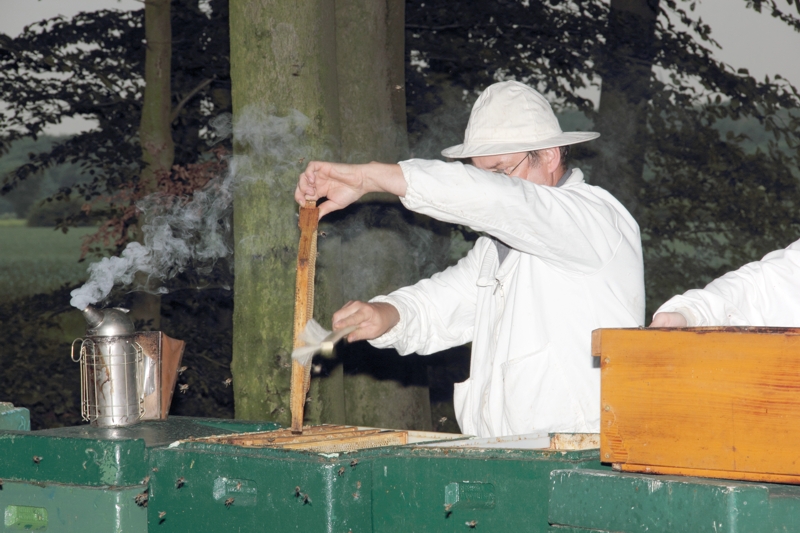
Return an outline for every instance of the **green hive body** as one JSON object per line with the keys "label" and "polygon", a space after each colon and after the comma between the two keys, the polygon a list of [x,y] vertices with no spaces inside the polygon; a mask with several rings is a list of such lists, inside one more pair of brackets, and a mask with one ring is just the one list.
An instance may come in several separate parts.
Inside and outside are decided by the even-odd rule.
{"label": "green hive body", "polygon": [[0,430],[16,430],[25,431],[30,430],[30,414],[28,409],[15,407],[12,404],[4,402],[0,402]]}
{"label": "green hive body", "polygon": [[704,533],[770,533],[800,531],[800,486],[796,486],[672,476],[656,476],[615,472],[567,471],[554,471],[552,475],[552,484],[549,503],[549,519],[552,524],[551,533],[582,532],[613,533],[672,533],[681,532]]}
{"label": "green hive body", "polygon": [[[148,509],[150,528],[165,532],[192,531],[258,531],[268,523],[271,531],[349,531],[353,533],[466,530],[465,521],[478,520],[483,531],[547,531],[547,499],[551,471],[558,469],[600,467],[597,450],[578,452],[557,452],[546,450],[479,450],[406,446],[381,448],[348,453],[324,454],[292,450],[245,448],[229,445],[192,442],[153,451],[153,464],[159,469],[151,477],[151,497]],[[448,498],[455,499],[449,512],[444,511]],[[185,480],[181,487],[175,486],[178,479]]]}
{"label": "green hive body", "polygon": [[37,431],[0,431],[0,477],[2,484],[0,503],[4,518],[4,531],[20,530],[76,533],[97,532],[134,533],[147,531],[147,509],[137,504],[136,497],[148,488],[152,451],[186,437],[274,429],[277,425],[269,423],[252,423],[210,419],[191,419],[175,417],[165,421],[146,421],[125,428],[102,428],[83,426]]}
{"label": "green hive body", "polygon": [[3,513],[3,531],[92,532],[172,532],[281,531],[365,533],[450,532],[466,531],[567,533],[778,532],[799,530],[800,518],[800,487],[671,476],[653,476],[615,472],[599,462],[598,450],[568,451],[408,445],[330,454],[294,450],[257,448],[207,442],[176,442],[187,438],[277,429],[277,424],[173,417],[165,421],[148,421],[122,428],[75,427],[36,431],[0,430],[0,507]]}

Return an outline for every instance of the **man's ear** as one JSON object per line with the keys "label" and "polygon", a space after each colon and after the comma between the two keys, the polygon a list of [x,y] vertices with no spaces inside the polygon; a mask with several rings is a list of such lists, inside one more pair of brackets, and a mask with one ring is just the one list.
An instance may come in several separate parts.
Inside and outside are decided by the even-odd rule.
{"label": "man's ear", "polygon": [[546,170],[548,173],[552,173],[556,171],[561,165],[561,152],[559,147],[555,147],[553,148],[549,148],[542,150],[544,157],[544,162],[546,166]]}

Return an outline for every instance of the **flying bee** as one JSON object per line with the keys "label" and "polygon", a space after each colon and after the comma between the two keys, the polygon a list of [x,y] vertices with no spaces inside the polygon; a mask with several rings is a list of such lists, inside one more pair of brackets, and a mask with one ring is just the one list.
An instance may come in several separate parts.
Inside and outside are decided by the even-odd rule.
{"label": "flying bee", "polygon": [[443,424],[447,421],[447,417],[441,417],[438,422],[440,426],[441,425]]}
{"label": "flying bee", "polygon": [[184,486],[185,482],[185,478],[183,477],[179,477],[176,481],[176,488],[180,489],[180,488]]}
{"label": "flying bee", "polygon": [[188,390],[189,386],[188,384],[179,384],[178,386],[180,393],[184,393]]}
{"label": "flying bee", "polygon": [[35,454],[32,459],[34,463],[38,465],[41,461],[43,458],[40,456],[36,456]]}
{"label": "flying bee", "polygon": [[232,384],[232,378],[228,378],[224,380],[223,383],[226,388]]}
{"label": "flying bee", "polygon": [[318,235],[323,238],[325,238],[327,237],[327,233],[324,231],[319,231]]}
{"label": "flying bee", "polygon": [[235,500],[234,496],[229,498],[224,501],[224,505],[228,508],[232,506]]}
{"label": "flying bee", "polygon": [[350,466],[354,468],[354,467],[358,465],[359,461],[356,459],[355,459],[350,462]]}
{"label": "flying bee", "polygon": [[178,374],[180,375],[184,373],[188,368],[187,366],[181,366],[178,370]]}
{"label": "flying bee", "polygon": [[444,507],[444,509],[446,513],[450,513],[452,508],[452,505],[454,504],[445,504]]}
{"label": "flying bee", "polygon": [[362,484],[361,485],[361,481],[357,481],[357,485],[356,483],[357,489],[360,489]]}
{"label": "flying bee", "polygon": [[476,520],[473,520],[465,522],[465,525],[472,529],[476,528],[477,524],[477,522]]}
{"label": "flying bee", "polygon": [[167,511],[162,511],[158,513],[158,515],[159,519],[163,519],[167,513],[165,512]]}

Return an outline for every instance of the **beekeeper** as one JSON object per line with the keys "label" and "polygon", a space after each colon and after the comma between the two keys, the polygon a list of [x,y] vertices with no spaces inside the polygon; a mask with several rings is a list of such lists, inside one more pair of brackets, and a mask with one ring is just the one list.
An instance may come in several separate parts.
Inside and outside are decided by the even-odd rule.
{"label": "beekeeper", "polygon": [[536,91],[516,81],[493,84],[480,95],[472,109],[463,144],[445,149],[442,154],[456,162],[414,159],[391,165],[375,163],[356,166],[312,161],[300,177],[295,196],[299,204],[325,197],[319,216],[344,207],[371,191],[396,194],[407,208],[445,222],[464,225],[485,234],[459,263],[414,285],[365,302],[349,302],[332,317],[335,330],[357,324],[348,341],[365,339],[378,348],[394,348],[401,354],[429,354],[472,341],[470,378],[454,387],[454,406],[461,431],[482,437],[541,432],[599,432],[600,374],[591,356],[591,330],[603,327],[630,327],[644,324],[643,265],[638,225],[625,208],[606,190],[587,184],[581,171],[564,165],[569,145],[598,138],[597,132],[563,132],[547,101]]}
{"label": "beekeeper", "polygon": [[703,289],[690,290],[683,294],[675,296],[661,306],[655,314],[650,327],[742,326],[800,327],[800,239],[786,248],[769,253],[762,260],[750,263],[711,282]]}

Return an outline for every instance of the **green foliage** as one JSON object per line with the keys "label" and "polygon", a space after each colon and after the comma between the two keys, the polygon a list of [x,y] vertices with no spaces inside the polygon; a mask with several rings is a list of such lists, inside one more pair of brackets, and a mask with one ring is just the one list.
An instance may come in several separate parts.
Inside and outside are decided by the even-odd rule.
{"label": "green foliage", "polygon": [[[0,34],[0,99],[8,104],[0,113],[0,153],[8,151],[14,141],[27,137],[37,138],[46,126],[70,117],[80,116],[97,120],[97,127],[56,143],[48,149],[32,156],[4,176],[0,195],[10,194],[47,168],[66,163],[77,165],[89,175],[88,180],[62,185],[55,194],[57,200],[78,196],[86,201],[136,188],[141,166],[141,148],[138,143],[138,131],[142,107],[144,48],[143,10],[127,12],[102,10],[77,15],[70,20],[58,17],[31,25],[16,39]],[[207,129],[207,122],[213,116],[230,110],[230,93],[227,0],[173,0],[172,116],[173,134],[176,146],[175,164],[184,165],[198,161],[214,136]],[[96,220],[106,220],[130,205],[123,203],[92,211]],[[61,225],[68,226],[74,222],[68,218]]]}
{"label": "green foliage", "polygon": [[[34,203],[41,201],[57,193],[60,188],[71,186],[86,179],[78,164],[62,164],[47,168],[22,182],[5,196],[0,197],[0,212],[14,212],[18,218],[24,218]],[[35,140],[31,137],[19,139],[9,145],[8,152],[0,158],[0,176],[5,176],[30,160],[35,154],[52,149],[54,145],[65,140],[65,137],[44,135]]]}
{"label": "green foliage", "polygon": [[60,201],[45,201],[32,205],[27,216],[27,225],[33,227],[48,227],[53,228],[59,225],[66,219],[71,218],[75,226],[91,226],[95,225],[82,213],[82,202],[74,200]]}
{"label": "green foliage", "polygon": [[78,262],[80,254],[80,238],[93,230],[89,228],[81,228],[71,231],[67,234],[48,228],[33,228],[22,225],[8,226],[0,225],[0,302],[52,291],[66,283],[75,283],[85,280],[87,264]]}

